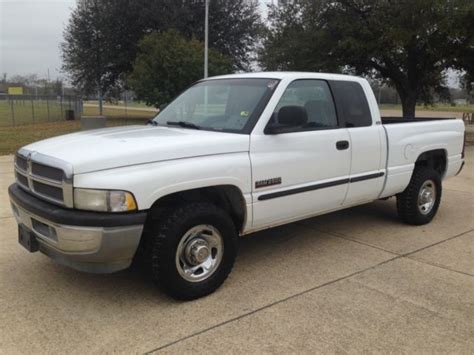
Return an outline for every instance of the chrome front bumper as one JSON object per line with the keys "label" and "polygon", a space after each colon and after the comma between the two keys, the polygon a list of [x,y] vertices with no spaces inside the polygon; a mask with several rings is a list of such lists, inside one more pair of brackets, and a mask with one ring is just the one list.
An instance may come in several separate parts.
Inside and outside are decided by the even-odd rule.
{"label": "chrome front bumper", "polygon": [[[39,244],[39,250],[59,263],[81,271],[96,273],[109,273],[121,270],[129,267],[139,244],[143,228],[143,224],[113,226],[82,226],[59,223],[31,211],[19,200],[13,197],[10,191],[10,197],[13,213],[18,223],[34,234]],[[74,213],[73,209],[69,210],[69,214]]]}

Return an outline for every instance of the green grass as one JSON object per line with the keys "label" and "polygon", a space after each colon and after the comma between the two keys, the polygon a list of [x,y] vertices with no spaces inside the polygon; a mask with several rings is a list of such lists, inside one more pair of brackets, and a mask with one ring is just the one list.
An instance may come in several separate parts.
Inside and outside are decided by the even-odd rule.
{"label": "green grass", "polygon": [[[64,102],[61,107],[60,101],[45,101],[37,100],[33,101],[25,100],[16,100],[12,102],[8,101],[0,101],[0,127],[5,126],[21,125],[37,123],[41,123],[61,121],[65,120],[65,110],[70,108],[68,102]],[[156,112],[135,110],[127,111],[119,109],[112,109],[104,108],[104,116],[114,118],[147,119],[153,118],[156,114]],[[99,115],[98,107],[84,107],[83,115],[88,116],[95,115]]]}
{"label": "green grass", "polygon": [[[417,105],[416,110],[419,111],[430,111],[451,112],[455,112],[466,113],[464,112],[474,113],[474,105],[458,105],[452,106],[448,104],[438,104],[430,106],[421,105]],[[401,105],[383,104],[379,106],[381,110],[397,110],[401,111],[402,109]]]}
{"label": "green grass", "polygon": [[[127,101],[127,107],[140,108],[145,108],[149,109],[154,107],[152,107],[147,105],[143,102],[137,101]],[[124,101],[118,101],[117,103],[113,103],[105,102],[104,100],[103,104],[107,106],[125,107],[125,105]],[[90,104],[99,106],[98,105],[98,101],[96,100],[91,100],[87,101],[84,101],[84,104]]]}
{"label": "green grass", "polygon": [[[69,133],[75,132],[80,130],[80,120],[75,121],[42,122],[34,124],[20,125],[8,127],[0,127],[0,155],[11,154],[21,147],[30,143],[44,139]],[[118,118],[108,118],[107,123],[107,127],[136,124],[145,124],[146,119],[134,118],[136,119]]]}
{"label": "green grass", "polygon": [[51,101],[37,100],[33,101],[25,100],[15,100],[13,101],[0,101],[0,126],[20,125],[35,122],[50,122],[60,120],[65,117],[64,111],[70,107],[66,102],[61,106],[60,101],[55,100]]}
{"label": "green grass", "polygon": [[[12,115],[12,102],[6,101],[0,101],[0,155],[9,154],[13,153],[19,148],[27,144],[44,139],[81,130],[79,118],[74,121],[65,121],[65,117],[64,110],[70,108],[65,103],[61,109],[60,102],[51,100],[50,102],[34,100],[32,109],[32,102],[27,100],[23,101],[17,100],[13,102],[13,118]],[[110,109],[104,109],[104,115],[108,117],[107,126],[114,126],[132,124],[145,124],[145,122],[156,115],[154,112],[134,110],[126,113],[122,110]],[[83,116],[93,116],[99,114],[98,108],[90,107],[84,107]]]}
{"label": "green grass", "polygon": [[[427,106],[423,105],[417,105],[417,110],[421,110],[453,112],[474,112],[474,105],[455,105],[453,106],[449,104],[436,104]],[[136,101],[131,102],[127,102],[127,107],[140,108],[145,108],[149,109],[154,107],[147,106],[144,102]],[[401,110],[401,104],[383,104],[379,106],[382,109],[388,109]],[[120,101],[117,103],[112,103],[104,102],[104,105],[109,106],[114,106],[118,108],[125,108],[124,101]],[[84,101],[85,104],[89,104],[98,105],[98,101],[94,100],[89,101]]]}
{"label": "green grass", "polygon": [[80,129],[80,123],[75,121],[64,121],[62,122],[48,122],[10,127],[0,127],[0,155],[11,154],[15,152],[19,148],[27,144],[40,140],[52,137],[77,131]]}
{"label": "green grass", "polygon": [[[150,119],[156,116],[156,112],[135,110],[125,112],[125,110],[115,109],[103,108],[103,115],[107,117],[114,118],[114,117],[119,118],[142,119],[146,119],[144,120]],[[94,116],[99,115],[99,107],[84,107],[83,116]]]}

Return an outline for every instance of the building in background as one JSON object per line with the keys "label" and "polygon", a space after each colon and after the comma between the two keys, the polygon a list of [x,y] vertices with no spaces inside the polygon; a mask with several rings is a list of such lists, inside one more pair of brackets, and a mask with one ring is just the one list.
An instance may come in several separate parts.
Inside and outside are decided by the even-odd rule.
{"label": "building in background", "polygon": [[24,93],[23,87],[21,86],[12,86],[8,87],[8,94],[11,95],[23,95]]}

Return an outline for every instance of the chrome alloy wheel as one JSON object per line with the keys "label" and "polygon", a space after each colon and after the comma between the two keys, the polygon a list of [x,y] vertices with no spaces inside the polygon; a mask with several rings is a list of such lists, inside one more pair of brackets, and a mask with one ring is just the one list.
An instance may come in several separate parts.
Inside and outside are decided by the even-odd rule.
{"label": "chrome alloy wheel", "polygon": [[220,264],[223,256],[224,248],[223,238],[217,229],[210,225],[198,225],[187,231],[181,239],[177,248],[175,260],[177,269],[180,275],[186,280],[190,282],[197,282],[202,281],[210,277],[216,271]]}
{"label": "chrome alloy wheel", "polygon": [[431,180],[426,180],[423,184],[420,189],[418,196],[417,205],[418,203],[418,208],[421,214],[426,215],[430,213],[434,206],[436,201],[436,187],[435,183]]}

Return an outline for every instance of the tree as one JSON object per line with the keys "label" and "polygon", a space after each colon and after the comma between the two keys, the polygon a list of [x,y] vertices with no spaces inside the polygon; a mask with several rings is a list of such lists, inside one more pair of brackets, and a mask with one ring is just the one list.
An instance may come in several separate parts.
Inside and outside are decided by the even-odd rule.
{"label": "tree", "polygon": [[[20,84],[26,86],[31,86],[36,85],[39,79],[37,74],[27,74],[25,75],[15,75],[9,78],[8,82]],[[6,74],[4,75],[5,81],[6,82],[7,82],[6,78]]]}
{"label": "tree", "polygon": [[[209,6],[209,47],[217,50],[228,57],[231,58],[234,70],[245,71],[249,70],[251,65],[255,61],[256,46],[262,31],[263,25],[259,9],[259,2],[255,0],[211,0]],[[194,37],[201,41],[204,41],[204,9],[205,0],[199,1],[188,1],[189,5],[184,5],[184,17],[186,21],[182,22],[178,30],[184,34],[189,38]]]}
{"label": "tree", "polygon": [[51,91],[53,95],[59,96],[63,96],[64,90],[64,84],[62,79],[60,78],[58,78],[50,83],[51,87]]}
{"label": "tree", "polygon": [[326,56],[321,53],[323,42],[326,40],[324,31],[320,29],[321,25],[320,13],[322,6],[321,2],[312,4],[305,0],[293,3],[283,6],[270,6],[268,18],[269,22],[266,29],[263,40],[263,47],[259,54],[259,60],[262,67],[267,70],[279,70],[312,71],[316,72],[321,71],[337,72],[342,70],[342,66],[332,60],[328,60]]}
{"label": "tree", "polygon": [[[146,34],[157,31],[165,31],[169,29],[176,29],[189,39],[194,38],[204,41],[204,22],[205,0],[100,0],[107,2],[108,13],[105,21],[114,30],[110,32],[110,38],[114,38],[117,47],[124,48],[126,52],[122,54],[123,64],[131,65],[135,59],[138,41]],[[263,26],[259,10],[258,0],[210,0],[209,21],[209,46],[232,59],[234,70],[247,70],[254,59],[251,54],[255,52],[256,44]],[[127,71],[126,65],[120,70]]]}
{"label": "tree", "polygon": [[[64,70],[70,74],[73,82],[87,93],[91,93],[99,86],[104,94],[113,86],[120,85],[131,71],[138,52],[138,44],[143,37],[153,32],[162,32],[175,28],[188,39],[194,38],[201,41],[204,37],[204,0],[79,0],[76,8],[73,12],[64,34],[63,52]],[[252,62],[258,36],[262,27],[257,0],[210,0],[210,16],[209,47],[215,49],[231,59],[234,70],[247,70]]]}
{"label": "tree", "polygon": [[442,92],[445,72],[448,68],[464,66],[456,58],[466,52],[466,43],[470,34],[460,30],[458,24],[468,18],[472,19],[473,2],[469,0],[418,0],[402,1],[380,0],[301,0],[295,4],[273,9],[270,13],[270,26],[267,32],[261,57],[262,66],[268,69],[274,69],[343,71],[382,78],[395,87],[402,101],[403,113],[405,117],[414,117],[417,100],[429,101],[434,91]]}
{"label": "tree", "polygon": [[466,13],[464,17],[457,22],[457,29],[460,34],[458,38],[459,44],[457,47],[457,51],[458,51],[454,57],[454,67],[459,70],[463,71],[461,82],[463,87],[468,95],[469,99],[474,98],[474,27],[473,23],[474,15],[474,6],[471,6]]}
{"label": "tree", "polygon": [[[188,40],[174,29],[161,33],[153,33],[145,37],[139,44],[139,53],[134,63],[133,70],[129,79],[129,84],[139,99],[143,100],[148,104],[157,107],[168,102],[194,82],[202,78],[203,66],[203,44],[195,39]],[[214,75],[229,73],[232,69],[231,61],[215,50],[209,49],[209,74]]]}
{"label": "tree", "polygon": [[69,23],[64,32],[64,41],[61,45],[63,64],[63,70],[68,72],[74,86],[78,88],[85,94],[97,93],[99,98],[99,106],[100,114],[102,114],[102,98],[104,94],[109,88],[115,84],[115,78],[111,75],[110,68],[114,53],[112,49],[114,45],[105,35],[107,27],[107,23],[103,21],[103,19],[108,10],[104,1],[100,0],[78,0],[76,9],[72,13]]}

